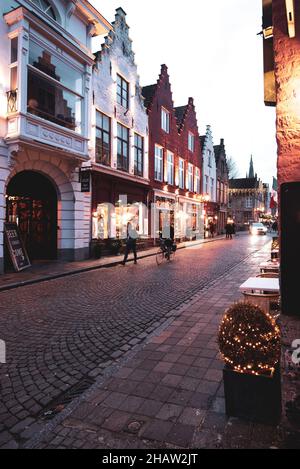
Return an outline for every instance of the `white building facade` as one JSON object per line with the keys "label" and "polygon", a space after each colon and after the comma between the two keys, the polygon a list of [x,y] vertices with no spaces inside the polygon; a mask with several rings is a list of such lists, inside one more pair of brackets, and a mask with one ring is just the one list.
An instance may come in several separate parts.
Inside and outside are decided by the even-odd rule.
{"label": "white building facade", "polygon": [[149,172],[148,145],[148,119],[141,91],[139,78],[132,48],[132,42],[129,36],[129,28],[126,22],[126,14],[121,7],[116,10],[115,20],[112,24],[113,28],[107,36],[100,52],[96,53],[96,64],[93,75],[93,84],[94,104],[93,108],[91,162],[87,167],[91,170],[93,187],[92,204],[92,214],[93,224],[92,237],[93,241],[100,240],[118,239],[126,236],[127,225],[129,221],[134,221],[140,236],[146,238],[148,234],[148,220]]}
{"label": "white building facade", "polygon": [[211,125],[208,125],[206,129],[206,135],[201,136],[202,152],[202,192],[208,201],[204,204],[203,215],[206,235],[209,231],[210,224],[217,225],[219,208],[217,204],[217,178],[216,163]]}
{"label": "white building facade", "polygon": [[59,0],[3,0],[0,5],[0,37],[1,45],[0,70],[0,272],[4,267],[4,222],[17,223],[31,260],[40,259],[81,259],[88,256],[91,231],[90,215],[91,209],[91,192],[82,192],[79,177],[81,166],[89,160],[89,144],[91,124],[92,92],[92,72],[94,57],[91,51],[91,41],[94,36],[106,34],[112,26],[85,0],[71,1]]}
{"label": "white building facade", "polygon": [[203,190],[203,194],[209,196],[209,200],[212,202],[216,202],[216,164],[211,126],[207,125],[206,135],[202,137],[202,149],[203,165],[202,178]]}

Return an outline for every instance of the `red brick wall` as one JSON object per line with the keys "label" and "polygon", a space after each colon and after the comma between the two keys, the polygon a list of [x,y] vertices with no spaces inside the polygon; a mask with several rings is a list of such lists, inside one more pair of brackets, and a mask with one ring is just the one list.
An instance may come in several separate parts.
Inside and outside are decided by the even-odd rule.
{"label": "red brick wall", "polygon": [[[175,174],[174,182],[178,173],[179,157],[186,159],[186,172],[188,162],[192,163],[201,170],[201,150],[195,108],[192,99],[189,100],[189,104],[184,126],[179,133],[175,114],[171,88],[167,67],[163,64],[158,81],[156,93],[148,110],[149,118],[149,175],[152,188],[162,190],[166,184],[165,182],[160,183],[154,179],[155,144],[161,145],[165,150],[165,157],[167,149],[174,154]],[[161,106],[170,112],[170,133],[168,134],[161,129]],[[195,138],[195,151],[193,153],[188,150],[188,131],[194,132]],[[173,187],[168,186],[168,190],[174,193],[178,187],[174,185]],[[185,191],[180,191],[181,195],[185,195]]]}
{"label": "red brick wall", "polygon": [[[163,65],[161,71],[159,78],[156,92],[149,110],[149,176],[152,188],[161,190],[165,187],[165,182],[160,183],[154,179],[155,145],[157,144],[174,153],[175,167],[178,163],[178,147],[179,143],[178,136],[178,132],[170,82],[167,67]],[[169,134],[163,131],[161,127],[161,107],[163,107],[170,112],[170,132]]]}
{"label": "red brick wall", "polygon": [[[186,160],[186,164],[191,163],[200,169],[201,181],[202,179],[202,157],[197,120],[195,108],[192,97],[190,98],[185,120],[182,128],[179,133],[179,151],[180,157]],[[195,136],[195,149],[192,153],[188,148],[188,135],[191,131]]]}
{"label": "red brick wall", "polygon": [[273,0],[274,47],[275,57],[275,67],[277,98],[277,131],[278,153],[278,177],[279,185],[286,182],[293,182],[300,181],[300,2],[295,0],[296,26],[296,38],[290,39],[288,35],[286,13],[284,0]]}

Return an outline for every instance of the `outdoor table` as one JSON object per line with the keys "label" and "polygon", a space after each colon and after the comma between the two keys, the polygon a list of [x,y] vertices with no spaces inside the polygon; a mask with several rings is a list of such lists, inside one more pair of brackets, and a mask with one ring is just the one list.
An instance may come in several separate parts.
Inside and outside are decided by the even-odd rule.
{"label": "outdoor table", "polygon": [[264,262],[260,264],[260,269],[261,273],[273,272],[278,273],[279,273],[280,266],[279,262],[267,261],[269,262]]}
{"label": "outdoor table", "polygon": [[279,293],[280,289],[279,283],[279,279],[277,278],[266,278],[252,277],[254,278],[249,278],[245,283],[240,286],[240,290],[243,292],[248,293],[254,293],[258,291],[262,292],[275,293]]}
{"label": "outdoor table", "polygon": [[[267,278],[255,277],[253,278],[249,278],[245,283],[240,286],[240,290],[244,296],[244,301],[251,303],[261,308],[265,313],[273,315],[273,305],[278,303],[280,294],[280,289],[279,278]],[[275,317],[280,317],[277,313]]]}

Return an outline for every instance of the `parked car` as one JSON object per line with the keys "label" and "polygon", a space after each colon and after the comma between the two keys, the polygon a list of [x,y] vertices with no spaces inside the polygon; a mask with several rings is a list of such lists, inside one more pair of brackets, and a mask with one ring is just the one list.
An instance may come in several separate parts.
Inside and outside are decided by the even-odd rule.
{"label": "parked car", "polygon": [[261,223],[252,223],[250,226],[250,234],[255,235],[267,235],[268,229],[268,228]]}

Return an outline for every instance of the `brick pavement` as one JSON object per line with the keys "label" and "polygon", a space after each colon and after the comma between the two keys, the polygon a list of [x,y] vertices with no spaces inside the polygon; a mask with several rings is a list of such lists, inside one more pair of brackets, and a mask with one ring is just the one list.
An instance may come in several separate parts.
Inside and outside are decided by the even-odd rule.
{"label": "brick pavement", "polygon": [[[26,286],[67,276],[116,266],[122,262],[124,254],[113,256],[105,256],[99,259],[91,259],[71,262],[55,260],[47,261],[35,261],[31,267],[20,272],[11,272],[0,275],[0,292],[22,286]],[[195,246],[218,241],[225,238],[223,234],[212,239],[211,238],[203,240],[181,242],[178,246],[179,250]],[[149,248],[138,252],[139,259],[145,259],[156,255],[158,247]],[[132,261],[132,256],[129,256],[129,262]]]}
{"label": "brick pavement", "polygon": [[266,244],[266,239],[241,236],[231,243],[222,240],[177,252],[175,263],[165,264],[158,268],[154,258],[143,259],[138,266],[117,267],[80,274],[0,293],[0,338],[7,343],[7,365],[0,365],[0,447],[17,447],[22,445],[45,424],[44,414],[51,409],[58,413],[96,380],[101,379],[109,368],[138,344],[142,344],[147,337],[167,322],[177,317],[180,305],[187,304],[193,295]]}
{"label": "brick pavement", "polygon": [[270,247],[267,246],[220,277],[211,282],[177,310],[175,319],[165,328],[148,340],[143,347],[134,352],[105,378],[99,382],[68,410],[64,413],[44,432],[27,444],[28,447],[47,448],[247,448],[269,448],[282,446],[285,436],[284,427],[269,427],[226,417],[222,379],[223,364],[219,357],[216,341],[216,337],[221,317],[227,307],[241,297],[238,291],[239,285],[252,274],[257,274],[259,263],[268,257]]}

